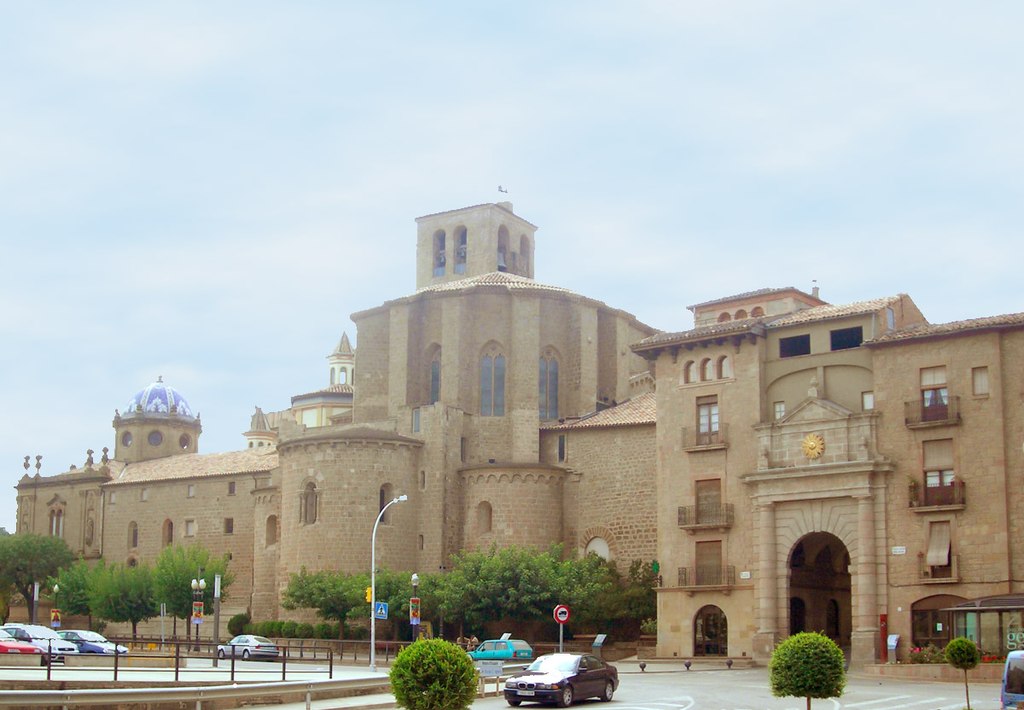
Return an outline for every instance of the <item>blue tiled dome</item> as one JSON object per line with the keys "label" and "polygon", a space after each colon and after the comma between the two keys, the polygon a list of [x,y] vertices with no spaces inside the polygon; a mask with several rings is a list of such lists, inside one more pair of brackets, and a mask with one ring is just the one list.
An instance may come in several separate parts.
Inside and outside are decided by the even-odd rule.
{"label": "blue tiled dome", "polygon": [[157,381],[135,394],[130,401],[126,409],[126,416],[137,414],[174,414],[187,418],[195,418],[190,406],[187,402],[176,390],[164,383],[161,376]]}

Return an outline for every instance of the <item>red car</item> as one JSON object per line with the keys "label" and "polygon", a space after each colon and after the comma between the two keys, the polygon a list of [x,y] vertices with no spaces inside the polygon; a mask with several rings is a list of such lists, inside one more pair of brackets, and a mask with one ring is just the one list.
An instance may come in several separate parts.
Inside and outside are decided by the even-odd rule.
{"label": "red car", "polygon": [[31,644],[25,642],[19,641],[5,631],[0,628],[0,653],[7,654],[42,654],[42,650]]}

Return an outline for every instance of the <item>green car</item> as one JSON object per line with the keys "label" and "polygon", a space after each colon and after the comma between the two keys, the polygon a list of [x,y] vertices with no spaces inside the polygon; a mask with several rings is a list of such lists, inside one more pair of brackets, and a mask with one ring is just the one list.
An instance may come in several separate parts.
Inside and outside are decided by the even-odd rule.
{"label": "green car", "polygon": [[469,654],[473,660],[500,660],[513,662],[522,660],[524,661],[532,659],[533,655],[532,647],[527,642],[517,639],[503,639],[499,640],[488,640],[481,643],[475,650],[469,651]]}

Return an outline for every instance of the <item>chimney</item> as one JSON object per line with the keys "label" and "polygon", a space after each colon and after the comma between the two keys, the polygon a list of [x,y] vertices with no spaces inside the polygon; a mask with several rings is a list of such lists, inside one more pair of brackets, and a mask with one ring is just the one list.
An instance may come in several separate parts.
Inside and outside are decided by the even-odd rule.
{"label": "chimney", "polygon": [[819,288],[817,284],[817,279],[812,280],[813,285],[811,294],[813,298],[820,300],[819,292],[820,294]]}

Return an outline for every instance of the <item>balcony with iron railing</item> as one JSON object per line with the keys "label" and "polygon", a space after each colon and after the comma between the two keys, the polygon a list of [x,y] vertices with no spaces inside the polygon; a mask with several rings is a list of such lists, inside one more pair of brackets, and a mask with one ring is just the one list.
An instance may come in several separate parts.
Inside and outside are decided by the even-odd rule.
{"label": "balcony with iron railing", "polygon": [[734,518],[734,509],[732,504],[701,504],[690,506],[682,506],[678,508],[678,526],[692,534],[698,530],[715,528],[723,530],[732,527]]}
{"label": "balcony with iron railing", "polygon": [[728,437],[728,424],[722,424],[714,431],[702,431],[698,429],[682,428],[682,447],[684,451],[697,451],[723,449],[727,447]]}
{"label": "balcony with iron railing", "polygon": [[926,404],[924,400],[905,401],[905,423],[908,428],[924,428],[937,426],[958,425],[961,421],[960,408],[959,404],[960,400],[959,396],[947,397],[947,402],[932,403]]}
{"label": "balcony with iron railing", "polygon": [[934,486],[922,486],[916,481],[911,482],[908,487],[909,506],[917,513],[932,512],[936,509],[951,510],[965,509],[966,503],[966,489],[965,482],[957,480],[952,485]]}
{"label": "balcony with iron railing", "polygon": [[703,566],[699,565],[694,567],[678,567],[678,586],[691,592],[704,589],[710,589],[728,592],[735,584],[735,567],[731,565],[725,566]]}
{"label": "balcony with iron railing", "polygon": [[959,555],[951,554],[949,557],[949,564],[941,566],[927,564],[927,556],[922,552],[919,556],[919,583],[924,584],[946,584],[957,583],[961,581],[959,569]]}

